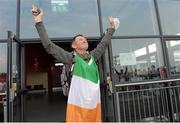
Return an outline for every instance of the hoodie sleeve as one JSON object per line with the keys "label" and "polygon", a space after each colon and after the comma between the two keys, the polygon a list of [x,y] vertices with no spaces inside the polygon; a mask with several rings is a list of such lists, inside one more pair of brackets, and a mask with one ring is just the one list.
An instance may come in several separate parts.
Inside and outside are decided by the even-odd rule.
{"label": "hoodie sleeve", "polygon": [[113,33],[114,35],[115,29],[111,28],[108,28],[107,31],[103,37],[101,41],[97,46],[95,49],[90,52],[92,54],[96,61],[103,55],[104,52],[105,54],[106,49],[108,46],[111,40]]}
{"label": "hoodie sleeve", "polygon": [[51,41],[50,40],[47,33],[45,28],[43,22],[38,22],[40,23],[36,23],[36,26],[35,24],[38,33],[39,35],[44,48],[45,48],[46,51],[59,61],[63,63],[68,64],[70,60],[71,60],[73,56],[72,57],[72,53],[71,53],[67,51],[66,51],[57,45],[55,44]]}

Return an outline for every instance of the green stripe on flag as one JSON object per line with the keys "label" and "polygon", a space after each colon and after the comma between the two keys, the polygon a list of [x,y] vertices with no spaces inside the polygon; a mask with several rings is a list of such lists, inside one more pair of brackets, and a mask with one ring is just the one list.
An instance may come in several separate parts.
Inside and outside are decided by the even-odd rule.
{"label": "green stripe on flag", "polygon": [[83,78],[89,80],[94,83],[97,84],[99,79],[99,74],[97,66],[92,56],[93,62],[90,64],[86,63],[80,56],[76,55],[75,58],[75,62],[73,71],[73,75],[75,75]]}

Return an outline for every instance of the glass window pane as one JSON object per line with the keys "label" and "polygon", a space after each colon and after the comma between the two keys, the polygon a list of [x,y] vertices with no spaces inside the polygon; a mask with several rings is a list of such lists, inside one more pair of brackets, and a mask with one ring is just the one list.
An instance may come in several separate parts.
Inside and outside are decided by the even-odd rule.
{"label": "glass window pane", "polygon": [[113,63],[115,70],[115,74],[117,81],[123,82],[126,81],[139,81],[156,79],[165,78],[166,76],[163,77],[160,73],[161,68],[165,68],[162,56],[162,51],[160,41],[159,39],[147,38],[149,39],[118,39],[112,40],[113,58]]}
{"label": "glass window pane", "polygon": [[82,34],[86,36],[100,36],[99,31],[99,23],[97,5],[97,1],[95,0],[22,0],[21,3],[21,20],[20,29],[21,29],[20,33],[20,37],[23,38],[35,38],[39,37],[36,30],[34,26],[33,18],[30,11],[31,9],[31,5],[34,4],[43,9],[44,13],[43,21],[45,25],[47,32],[48,30],[49,37],[57,38],[62,37],[72,37],[77,34]]}
{"label": "glass window pane", "polygon": [[101,0],[101,8],[102,14],[103,26],[104,30],[105,30],[108,24],[107,21],[108,16],[112,16],[117,17],[120,19],[120,28],[116,31],[115,35],[155,35],[159,34],[156,17],[154,4],[153,1],[154,0]]}
{"label": "glass window pane", "polygon": [[0,92],[2,90],[6,90],[6,86],[7,78],[6,80],[7,74],[7,43],[0,43],[0,56],[1,54],[0,61]]}
{"label": "glass window pane", "polygon": [[167,35],[179,35],[180,33],[180,15],[178,13],[180,10],[180,1],[178,0],[157,0],[158,2],[160,16],[162,27],[163,33]]}
{"label": "glass window pane", "polygon": [[7,39],[7,30],[10,30],[14,32],[15,34],[16,32],[16,14],[17,16],[16,12],[17,4],[16,6],[17,1],[15,0],[0,0],[0,39]]}
{"label": "glass window pane", "polygon": [[174,40],[166,42],[166,47],[167,45],[169,59],[171,70],[171,74],[180,74],[180,40]]}

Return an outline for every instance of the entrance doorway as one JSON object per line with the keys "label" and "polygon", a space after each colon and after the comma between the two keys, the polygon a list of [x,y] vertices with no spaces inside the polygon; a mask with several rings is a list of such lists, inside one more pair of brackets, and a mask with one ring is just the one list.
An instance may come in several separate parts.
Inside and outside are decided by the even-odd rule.
{"label": "entrance doorway", "polygon": [[[31,122],[35,121],[38,122],[63,122],[65,121],[66,107],[67,98],[64,97],[61,87],[60,75],[62,71],[60,66],[55,66],[56,59],[55,59],[49,54],[45,51],[42,45],[43,44],[34,43],[36,44],[25,44],[25,80],[26,86],[29,90],[25,98],[25,116],[24,121]],[[102,91],[103,93],[101,97],[102,97],[102,110],[103,115],[107,114],[108,113],[104,114],[103,111],[107,111],[107,110],[103,108],[106,108],[106,101],[104,96],[106,95],[106,91]],[[63,43],[65,42],[56,44],[68,51],[71,51],[70,44],[71,43]],[[89,50],[91,50],[95,48],[98,42],[91,42],[89,43],[90,47]],[[98,64],[100,67],[101,65],[101,69],[104,70],[103,65],[103,57]],[[103,116],[103,121],[106,121],[106,117],[107,116]],[[102,90],[106,89],[104,85]],[[101,70],[101,74],[103,74],[102,72]]]}
{"label": "entrance doorway", "polygon": [[[25,121],[34,122],[32,121],[41,122],[47,121],[45,122],[55,121],[53,122],[65,121],[66,105],[66,99],[63,95],[62,91],[61,90],[61,81],[60,77],[61,71],[60,66],[55,66],[55,59],[49,54],[45,51],[42,45],[43,44],[26,44],[25,47],[25,68],[26,72],[25,74],[26,82],[25,80],[26,86],[26,88],[29,89],[28,93],[26,94],[25,111]],[[67,46],[70,44],[66,43],[60,43],[61,47],[65,49],[71,49]]]}

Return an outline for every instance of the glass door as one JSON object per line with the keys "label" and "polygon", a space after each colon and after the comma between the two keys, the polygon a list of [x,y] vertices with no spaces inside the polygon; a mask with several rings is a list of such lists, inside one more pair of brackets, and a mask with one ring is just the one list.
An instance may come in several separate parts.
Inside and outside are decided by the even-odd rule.
{"label": "glass door", "polygon": [[[162,77],[159,71],[160,71],[161,68],[166,68],[163,58],[163,54],[160,39],[156,38],[135,38],[133,39],[112,39],[108,57],[109,61],[110,61],[109,66],[109,74],[111,85],[112,98],[112,102],[111,104],[113,108],[114,117],[114,121],[123,121],[121,122],[130,121],[135,121],[140,119],[140,115],[136,115],[136,111],[134,110],[135,113],[133,115],[133,107],[139,107],[133,102],[137,102],[140,96],[140,93],[138,97],[136,93],[140,92],[143,87],[136,85],[138,86],[125,86],[132,83],[142,83],[150,81],[154,81],[162,79],[163,79],[167,76]],[[129,93],[132,92],[134,93]],[[136,94],[136,99],[135,97]]]}
{"label": "glass door", "polygon": [[169,71],[170,77],[176,77],[180,76],[180,39],[176,38],[166,38],[165,41],[166,42],[167,56],[168,62],[167,60],[169,67]]}
{"label": "glass door", "polygon": [[7,117],[4,111],[5,111],[6,107],[6,95],[7,85],[6,87],[7,83],[7,42],[0,42],[0,57],[1,55],[0,60],[0,122],[8,121],[4,119],[7,119]]}
{"label": "glass door", "polygon": [[21,51],[22,45],[20,41],[16,39],[15,35],[12,32],[8,31],[8,40],[7,57],[7,112],[4,113],[7,115],[7,119],[4,120],[7,120],[9,122],[18,121],[22,121],[23,112],[22,108],[23,110],[22,92],[24,91],[21,86]]}
{"label": "glass door", "polygon": [[109,48],[108,48],[105,53],[99,61],[99,68],[101,79],[101,96],[102,112],[102,118],[104,122],[114,122],[115,120],[115,115],[114,98],[113,88],[111,69],[111,64]]}

